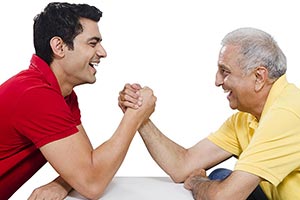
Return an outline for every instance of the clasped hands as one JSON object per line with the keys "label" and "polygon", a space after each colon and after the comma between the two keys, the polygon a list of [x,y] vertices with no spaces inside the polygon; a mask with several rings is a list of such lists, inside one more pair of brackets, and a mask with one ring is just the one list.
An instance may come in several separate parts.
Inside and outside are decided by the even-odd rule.
{"label": "clasped hands", "polygon": [[[142,106],[143,98],[141,95],[142,86],[141,88],[140,84],[135,83],[133,84],[130,84],[126,83],[122,91],[119,92],[118,103],[119,106],[123,112],[125,112],[127,108],[131,108],[136,109]],[[151,89],[147,87],[146,86],[144,90],[151,90]]]}
{"label": "clasped hands", "polygon": [[[125,112],[127,108],[131,108],[136,109],[143,105],[143,96],[140,94],[143,92],[147,92],[145,91],[150,90],[152,94],[153,93],[151,89],[147,87],[142,88],[139,84],[136,83],[132,84],[126,84],[123,89],[123,90],[119,92],[118,103],[119,107],[121,108],[123,112]],[[194,171],[193,171],[185,181],[183,186],[187,189],[192,191],[195,198],[195,192],[196,194],[198,189],[197,187],[200,183],[204,182],[209,181],[208,177],[206,175],[206,171],[203,169],[198,169]]]}
{"label": "clasped hands", "polygon": [[156,99],[157,99],[154,95],[152,90],[148,87],[144,87],[142,88],[139,84],[135,83],[136,84],[125,84],[123,90],[119,92],[118,103],[119,106],[124,113],[125,113],[128,108],[131,109],[135,109],[133,110],[139,111],[140,114],[142,119],[147,120],[154,111],[155,107]]}

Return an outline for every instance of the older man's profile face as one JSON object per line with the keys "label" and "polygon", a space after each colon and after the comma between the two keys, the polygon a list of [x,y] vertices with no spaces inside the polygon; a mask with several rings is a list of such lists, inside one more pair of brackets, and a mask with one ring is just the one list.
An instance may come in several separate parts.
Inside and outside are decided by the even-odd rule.
{"label": "older man's profile face", "polygon": [[228,45],[223,47],[222,48],[219,55],[218,70],[216,76],[216,86],[222,86],[225,93],[228,93],[227,97],[229,104],[232,109],[237,109],[241,111],[248,112],[251,107],[253,99],[253,95],[255,95],[254,87],[255,81],[253,78],[253,74],[245,75],[238,62],[238,55],[237,46]]}

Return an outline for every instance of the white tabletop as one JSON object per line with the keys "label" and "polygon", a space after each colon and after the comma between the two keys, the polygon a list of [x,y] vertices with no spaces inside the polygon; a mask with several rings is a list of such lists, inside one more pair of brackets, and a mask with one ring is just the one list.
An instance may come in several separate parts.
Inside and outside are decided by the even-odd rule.
{"label": "white tabletop", "polygon": [[[183,188],[183,184],[177,184],[172,181],[169,177],[115,177],[109,185],[102,197],[101,200],[163,200],[167,199],[178,200],[193,200],[191,192]],[[80,195],[75,191],[72,191],[65,200],[84,200],[85,198]]]}

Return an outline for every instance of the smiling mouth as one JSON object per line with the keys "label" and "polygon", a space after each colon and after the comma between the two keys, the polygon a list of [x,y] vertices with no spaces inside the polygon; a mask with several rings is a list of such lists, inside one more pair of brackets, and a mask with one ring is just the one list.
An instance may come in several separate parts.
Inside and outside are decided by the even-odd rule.
{"label": "smiling mouth", "polygon": [[99,63],[97,62],[92,62],[88,64],[90,65],[90,66],[94,68],[98,66]]}
{"label": "smiling mouth", "polygon": [[231,96],[232,92],[231,90],[224,90],[224,93],[228,94],[227,97],[228,101],[230,96]]}
{"label": "smiling mouth", "polygon": [[232,91],[228,90],[224,90],[224,93],[230,93]]}

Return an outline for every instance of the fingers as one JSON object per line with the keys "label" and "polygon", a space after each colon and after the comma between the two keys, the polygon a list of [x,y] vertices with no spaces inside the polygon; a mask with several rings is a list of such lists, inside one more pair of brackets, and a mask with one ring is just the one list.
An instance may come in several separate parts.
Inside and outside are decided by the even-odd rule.
{"label": "fingers", "polygon": [[206,175],[206,171],[203,169],[197,169],[193,171],[190,176],[197,176],[208,177]]}
{"label": "fingers", "polygon": [[144,87],[142,88],[139,84],[135,83],[133,84],[125,84],[123,90],[119,92],[118,103],[118,105],[124,113],[126,112],[127,108],[131,108],[136,110],[140,108],[142,108],[143,109],[139,111],[143,114],[143,118],[148,119],[150,115],[154,112],[156,100],[157,99],[154,95],[152,89],[148,87]]}
{"label": "fingers", "polygon": [[137,90],[138,90],[142,89],[141,85],[137,83],[135,83],[131,85],[132,87],[133,88]]}
{"label": "fingers", "polygon": [[136,103],[130,102],[132,101],[127,101],[125,97],[123,99],[120,95],[118,99],[118,104],[120,108],[121,108],[123,112],[125,112],[127,108],[131,108],[135,109],[140,108],[138,107],[142,105],[142,101],[141,100]]}
{"label": "fingers", "polygon": [[122,91],[119,92],[118,103],[119,107],[121,108],[123,112],[125,112],[127,108],[131,108],[135,109],[139,108],[142,104],[142,98],[140,95],[139,90],[143,88],[138,84],[137,83],[131,84],[130,84],[126,83]]}
{"label": "fingers", "polygon": [[50,183],[35,189],[28,198],[28,200],[46,200],[59,199],[63,199],[67,196],[68,192],[62,187],[58,187],[55,183],[52,182]]}
{"label": "fingers", "polygon": [[[142,103],[147,99],[145,98],[150,99],[155,102],[156,102],[156,98],[157,100],[156,96],[154,96],[153,90],[150,88],[146,86],[139,91],[140,97],[142,97]],[[141,106],[140,104],[139,106]]]}

